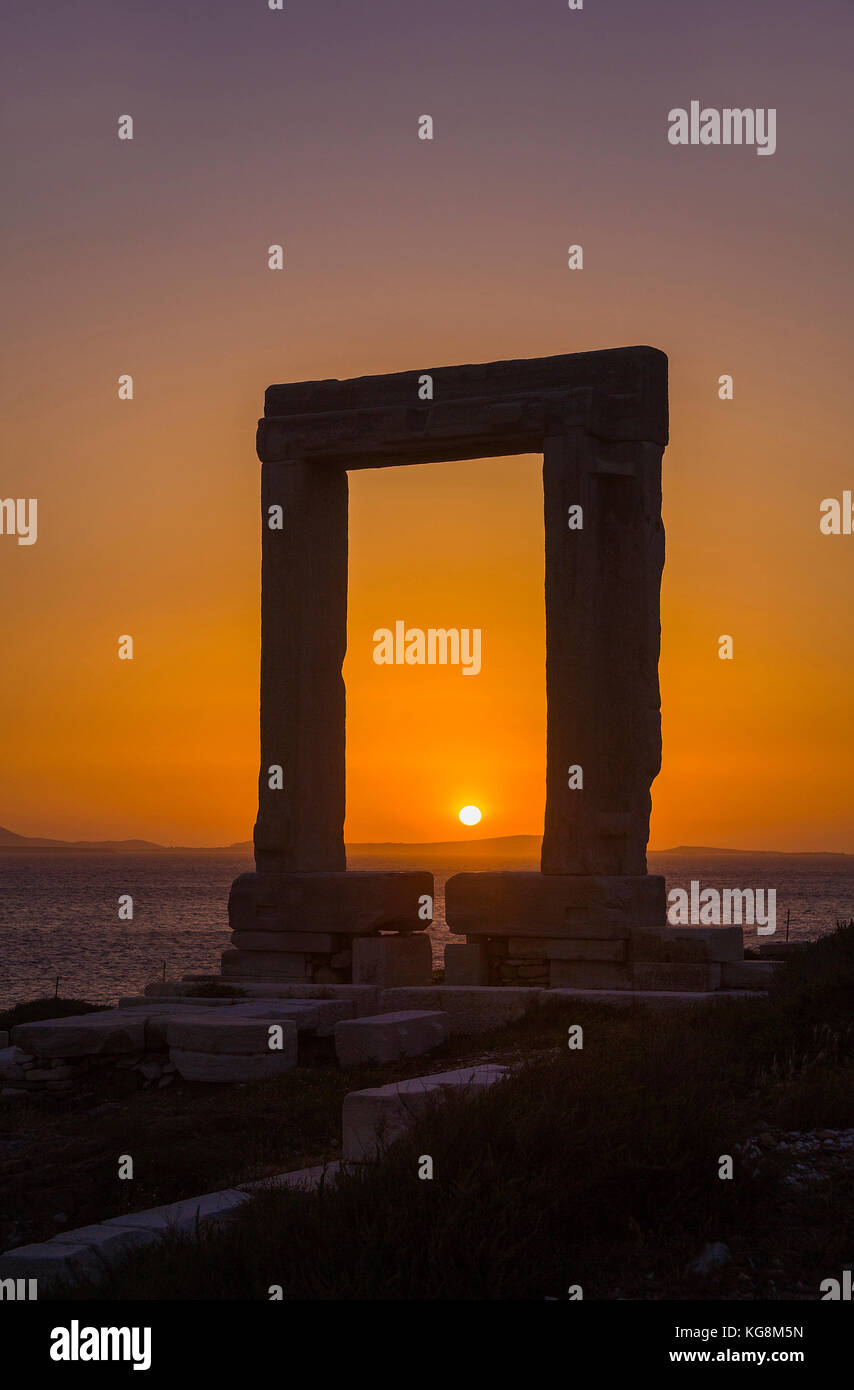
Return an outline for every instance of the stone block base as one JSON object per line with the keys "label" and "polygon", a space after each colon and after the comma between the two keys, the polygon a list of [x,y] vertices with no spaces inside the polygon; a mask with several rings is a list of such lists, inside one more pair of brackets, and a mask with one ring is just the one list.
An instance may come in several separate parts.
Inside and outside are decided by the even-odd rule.
{"label": "stone block base", "polygon": [[240,986],[252,982],[289,984],[326,985],[350,983],[352,976],[352,957],[350,951],[337,953],[302,953],[270,952],[234,949],[223,952],[221,958],[222,981]]}
{"label": "stone block base", "polygon": [[387,936],[355,938],[353,942],[353,983],[387,988],[430,985],[432,977],[432,949],[430,939],[425,936]]}
{"label": "stone block base", "polygon": [[632,929],[628,950],[633,961],[685,963],[719,963],[725,961],[741,961],[744,955],[743,932],[741,926],[717,927],[677,927],[662,926],[652,929]]}
{"label": "stone block base", "polygon": [[707,992],[721,989],[721,968],[720,964],[635,962],[631,966],[632,988],[643,991],[694,991]]}
{"label": "stone block base", "polygon": [[302,932],[284,932],[260,930],[241,930],[232,932],[231,940],[234,946],[241,950],[281,954],[289,956],[308,954],[322,954],[331,956],[337,952],[350,949],[351,938],[342,934]]}
{"label": "stone block base", "polygon": [[768,988],[776,972],[780,967],[780,963],[773,960],[746,960],[742,961],[726,961],[721,964],[722,980],[722,988],[729,989],[764,990]]}
{"label": "stone block base", "polygon": [[403,1058],[427,1053],[440,1046],[448,1039],[449,1021],[446,1013],[439,1011],[399,1011],[382,1015],[340,1022],[335,1027],[335,1045],[337,1058],[342,1067],[397,1061]]}
{"label": "stone block base", "polygon": [[455,943],[446,945],[444,955],[445,978],[444,982],[446,986],[486,986],[490,984],[488,946],[487,941],[476,941],[468,944]]}
{"label": "stone block base", "polygon": [[[575,932],[569,937],[473,937],[465,947],[446,947],[446,985],[482,983],[491,986],[510,986],[550,988],[556,980],[595,979],[595,972],[551,972],[552,962],[563,962],[623,964],[626,959],[626,938],[606,939],[598,937],[586,938]],[[447,952],[479,953],[468,958],[468,966],[462,978],[457,977],[453,953],[449,974]],[[611,980],[618,977],[612,972],[604,971],[600,978]]]}
{"label": "stone block base", "polygon": [[[244,873],[233,882],[229,898],[229,920],[232,932],[268,932],[304,935],[318,933],[336,936],[355,936],[387,930],[414,932],[424,930],[428,919],[420,915],[422,897],[433,897],[433,875],[425,871],[400,872],[344,871],[324,873]],[[285,952],[295,948],[283,945]]]}
{"label": "stone block base", "polygon": [[484,1032],[514,1022],[544,1001],[544,990],[534,987],[505,988],[429,986],[425,988],[400,988],[386,989],[380,993],[379,1006],[380,1010],[439,1010],[448,1014],[452,1035]]}
{"label": "stone block base", "polygon": [[624,961],[626,957],[625,941],[621,940],[588,939],[580,937],[568,938],[509,937],[507,944],[507,953],[509,958],[524,957],[535,959],[577,961]]}
{"label": "stone block base", "polygon": [[564,988],[602,990],[629,990],[632,986],[632,982],[627,964],[617,962],[586,960],[568,960],[554,959],[549,962],[549,984],[551,988]]}
{"label": "stone block base", "polygon": [[445,892],[445,916],[451,931],[466,935],[556,937],[579,935],[585,939],[621,939],[632,927],[663,926],[666,922],[665,879],[655,875],[623,876],[552,875],[533,872],[458,873],[447,880]]}
{"label": "stone block base", "polygon": [[347,979],[347,972],[334,973],[329,963],[331,957],[326,953],[318,953],[316,957],[308,953],[271,952],[230,949],[221,954],[221,969],[224,982],[263,981],[269,980],[284,983],[344,983]]}

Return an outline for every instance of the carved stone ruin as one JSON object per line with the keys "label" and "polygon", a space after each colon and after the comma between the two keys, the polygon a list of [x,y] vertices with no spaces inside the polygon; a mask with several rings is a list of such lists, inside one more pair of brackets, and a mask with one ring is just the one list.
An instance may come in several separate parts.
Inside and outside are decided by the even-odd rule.
{"label": "carved stone ruin", "polygon": [[[651,783],[660,769],[659,596],[665,544],[661,514],[661,458],[667,439],[667,358],[649,346],[269,387],[256,441],[262,469],[261,771],[254,841],[257,872],[236,879],[228,902],[234,949],[223,953],[223,974],[234,979],[342,983],[353,979],[353,940],[391,932],[399,939],[389,976],[375,948],[355,953],[390,984],[429,983],[430,957],[422,900],[434,893],[431,873],[349,872],[345,856],[345,693],[342,672],[346,641],[349,469],[543,452],[547,724],[545,820],[540,873],[457,873],[446,885],[446,919],[470,944],[446,948],[449,984],[521,983],[625,988],[631,981],[631,938],[654,932],[666,922],[664,879],[646,873]],[[418,399],[425,374],[432,378],[433,400]],[[570,508],[581,507],[581,529],[570,526]]]}

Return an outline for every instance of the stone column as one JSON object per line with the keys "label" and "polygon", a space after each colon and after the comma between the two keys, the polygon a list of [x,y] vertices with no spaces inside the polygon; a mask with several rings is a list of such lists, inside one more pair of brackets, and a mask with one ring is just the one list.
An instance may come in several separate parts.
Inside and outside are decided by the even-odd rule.
{"label": "stone column", "polygon": [[[258,818],[254,830],[255,859],[258,872],[342,872],[346,867],[343,830],[345,811],[345,691],[342,668],[346,647],[348,552],[348,483],[346,469],[338,464],[297,461],[262,464],[261,730]],[[270,528],[270,507],[282,507],[282,529]],[[281,767],[282,789],[271,788],[271,768]]]}
{"label": "stone column", "polygon": [[[547,728],[547,791],[541,867],[544,874],[645,875],[652,781],[661,767],[661,745],[658,664],[660,641],[659,596],[665,544],[661,514],[661,445],[643,442],[605,442],[579,429],[544,440],[544,471]],[[569,529],[569,507],[582,506],[583,528]],[[582,767],[583,789],[569,789],[569,767]]]}

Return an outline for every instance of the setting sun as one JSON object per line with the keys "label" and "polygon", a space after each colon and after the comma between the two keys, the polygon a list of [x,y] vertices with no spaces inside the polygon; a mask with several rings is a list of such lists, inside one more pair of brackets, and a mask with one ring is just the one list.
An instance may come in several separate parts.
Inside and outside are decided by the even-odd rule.
{"label": "setting sun", "polygon": [[481,821],[481,813],[480,809],[472,805],[467,805],[462,808],[459,813],[459,818],[462,823],[466,825],[475,825]]}

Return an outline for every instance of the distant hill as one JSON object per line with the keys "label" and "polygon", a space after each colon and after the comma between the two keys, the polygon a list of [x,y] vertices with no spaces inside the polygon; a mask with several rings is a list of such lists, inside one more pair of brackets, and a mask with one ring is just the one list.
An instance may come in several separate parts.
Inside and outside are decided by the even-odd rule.
{"label": "distant hill", "polygon": [[694,857],[709,856],[719,856],[723,857],[736,856],[806,857],[810,856],[843,859],[854,858],[854,856],[845,852],[831,851],[793,851],[771,850],[737,849],[706,846],[678,846],[673,848],[660,850],[648,850],[649,855],[681,855]]}
{"label": "distant hill", "polygon": [[68,841],[38,837],[22,836],[0,826],[0,851],[28,850],[135,853],[251,852],[253,844],[249,841],[222,847],[203,847],[165,846],[158,843],[140,839],[89,841]]}
{"label": "distant hill", "polygon": [[[346,844],[348,856],[352,858],[391,859],[479,857],[507,860],[536,860],[540,854],[541,837],[530,834],[432,842],[356,842]],[[249,840],[222,846],[167,846],[141,839],[88,841],[68,841],[38,837],[25,837],[0,826],[0,851],[27,850],[132,853],[215,853],[252,854],[253,845]],[[714,856],[809,856],[851,860],[854,856],[843,852],[755,850],[683,845],[666,849],[649,851],[650,856],[664,855],[693,857]]]}

